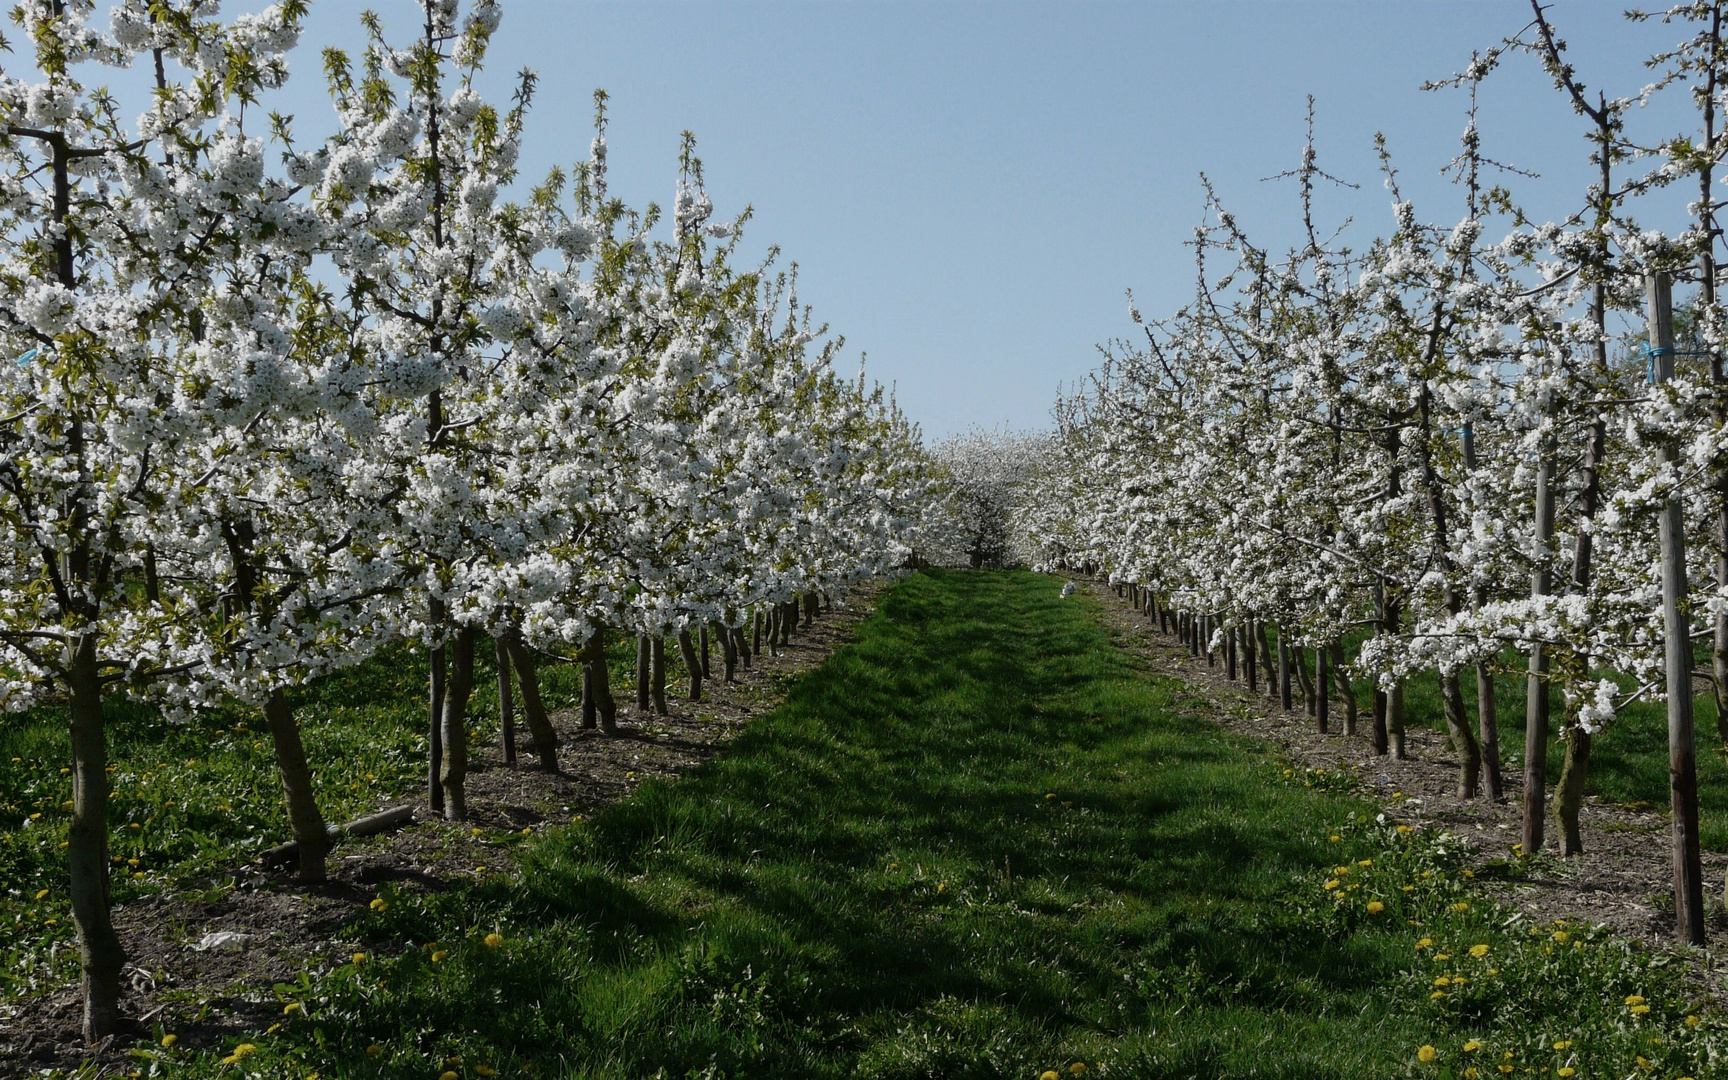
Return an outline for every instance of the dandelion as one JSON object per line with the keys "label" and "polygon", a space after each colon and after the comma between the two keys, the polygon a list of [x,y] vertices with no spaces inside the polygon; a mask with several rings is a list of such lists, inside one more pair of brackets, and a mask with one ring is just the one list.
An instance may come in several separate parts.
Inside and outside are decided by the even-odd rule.
{"label": "dandelion", "polygon": [[439,1080],[459,1080],[458,1075],[454,1070],[447,1070],[439,1075]]}
{"label": "dandelion", "polygon": [[1424,937],[1417,942],[1416,947],[1419,950],[1427,949],[1433,945],[1432,938]]}
{"label": "dandelion", "polygon": [[1437,962],[1443,962],[1448,960],[1452,957],[1447,953],[1442,952],[1440,953],[1436,953],[1433,958]]}
{"label": "dandelion", "polygon": [[1554,941],[1563,944],[1567,943],[1570,939],[1569,933],[1563,930],[1559,930],[1554,932],[1552,936]]}
{"label": "dandelion", "polygon": [[1470,911],[1470,905],[1466,902],[1460,901],[1452,904],[1452,911],[1459,913],[1466,913]]}
{"label": "dandelion", "polygon": [[1382,913],[1385,909],[1385,905],[1381,902],[1377,901],[1370,901],[1367,905],[1368,914],[1375,915]]}
{"label": "dandelion", "polygon": [[1370,859],[1363,859],[1358,861],[1357,865],[1363,867],[1369,867],[1373,865],[1373,861]]}
{"label": "dandelion", "polygon": [[389,905],[387,901],[380,897],[371,901],[369,906],[372,911],[382,912],[388,909]]}
{"label": "dandelion", "polygon": [[50,890],[45,888],[36,892],[34,899],[39,901],[49,896]]}
{"label": "dandelion", "polygon": [[353,965],[364,965],[367,961],[367,954],[363,952],[356,952],[351,957]]}
{"label": "dandelion", "polygon": [[1483,959],[1488,955],[1490,950],[1488,944],[1477,944],[1470,947],[1469,952],[1471,956],[1476,959]]}
{"label": "dandelion", "polygon": [[1074,1062],[1069,1066],[1068,1071],[1071,1076],[1076,1078],[1083,1077],[1087,1071],[1087,1066],[1082,1062]]}
{"label": "dandelion", "polygon": [[1397,832],[1402,835],[1410,835],[1415,831],[1412,827],[1406,824],[1402,824],[1397,827]]}
{"label": "dandelion", "polygon": [[1436,990],[1429,995],[1430,1001],[1436,1001],[1444,999],[1447,993],[1443,990]]}
{"label": "dandelion", "polygon": [[1651,1010],[1651,1006],[1642,1004],[1633,1006],[1629,1010],[1632,1015],[1637,1016],[1647,1015]]}
{"label": "dandelion", "polygon": [[1653,1067],[1651,1062],[1641,1055],[1636,1058],[1636,1063],[1639,1069],[1647,1071]]}
{"label": "dandelion", "polygon": [[1433,1045],[1425,1044],[1418,1049],[1418,1058],[1422,1063],[1429,1064],[1434,1063],[1438,1057],[1438,1051]]}
{"label": "dandelion", "polygon": [[290,1002],[284,1006],[283,1011],[285,1015],[294,1015],[302,1013],[303,1007],[301,1003],[295,1002]]}
{"label": "dandelion", "polygon": [[377,1044],[370,1044],[364,1051],[368,1056],[375,1057],[383,1053],[383,1048]]}
{"label": "dandelion", "polygon": [[1558,1040],[1553,1045],[1553,1049],[1557,1051],[1564,1051],[1570,1049],[1573,1044],[1571,1040]]}
{"label": "dandelion", "polygon": [[1697,1027],[1701,1022],[1699,1017],[1695,1015],[1688,1015],[1684,1021],[1688,1026]]}
{"label": "dandelion", "polygon": [[531,835],[532,831],[531,827],[524,827],[521,831],[520,835],[526,836]]}
{"label": "dandelion", "polygon": [[1445,975],[1441,975],[1435,979],[1433,985],[1440,987],[1444,987],[1451,984],[1451,979]]}
{"label": "dandelion", "polygon": [[1641,995],[1637,994],[1633,994],[1627,996],[1624,1000],[1624,1004],[1628,1006],[1635,1006],[1645,1004],[1647,1000]]}
{"label": "dandelion", "polygon": [[484,939],[484,944],[490,948],[498,948],[504,943],[504,939],[501,934],[493,932],[486,935]]}
{"label": "dandelion", "polygon": [[1325,882],[1324,888],[1329,891],[1334,890],[1340,887],[1340,883],[1339,880],[1334,878]]}
{"label": "dandelion", "polygon": [[173,1033],[169,1033],[162,1036],[161,1041],[161,1046],[165,1048],[171,1048],[178,1042],[178,1035]]}
{"label": "dandelion", "polygon": [[1328,837],[1329,842],[1337,843],[1341,841],[1341,836],[1337,834],[1333,834]]}
{"label": "dandelion", "polygon": [[433,963],[441,962],[447,958],[448,954],[447,950],[439,950],[433,952],[430,957]]}
{"label": "dandelion", "polygon": [[1463,1047],[1464,1052],[1473,1053],[1481,1049],[1482,1044],[1479,1040],[1471,1039],[1466,1042]]}
{"label": "dandelion", "polygon": [[483,835],[483,829],[474,826],[470,831],[472,836],[477,837]]}
{"label": "dandelion", "polygon": [[1556,1070],[1556,1075],[1563,1078],[1575,1076],[1576,1069],[1569,1066],[1565,1066]]}
{"label": "dandelion", "polygon": [[1040,1074],[1039,1080],[1060,1080],[1059,1074],[1053,1070],[1047,1070]]}

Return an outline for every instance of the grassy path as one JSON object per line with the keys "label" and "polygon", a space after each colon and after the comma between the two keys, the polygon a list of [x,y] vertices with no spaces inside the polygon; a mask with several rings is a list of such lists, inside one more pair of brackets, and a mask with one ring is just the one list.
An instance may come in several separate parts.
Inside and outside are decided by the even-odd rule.
{"label": "grassy path", "polygon": [[787,703],[692,779],[646,787],[631,800],[532,848],[521,881],[496,880],[434,895],[390,894],[361,930],[398,959],[346,968],[314,988],[278,988],[298,1009],[252,1060],[299,1061],[331,1075],[437,1076],[443,1059],[459,1074],[717,1077],[1032,1077],[1082,1061],[1109,1076],[1280,1077],[1375,1076],[1404,1071],[1415,1037],[1381,990],[1411,956],[1403,925],[1330,935],[1286,901],[1341,851],[1325,837],[1357,804],[1279,782],[1274,761],[1198,720],[1176,684],[1148,677],[1110,643],[1086,598],[1059,599],[1057,581],[1028,574],[922,573],[889,593],[856,642],[799,684]]}

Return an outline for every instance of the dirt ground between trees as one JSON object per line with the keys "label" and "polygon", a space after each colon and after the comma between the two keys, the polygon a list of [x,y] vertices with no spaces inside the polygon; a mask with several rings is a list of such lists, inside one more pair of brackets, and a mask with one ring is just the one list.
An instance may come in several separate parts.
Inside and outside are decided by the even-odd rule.
{"label": "dirt ground between trees", "polygon": [[[858,623],[874,609],[878,589],[856,590],[845,608],[834,607],[772,656],[765,650],[726,685],[717,647],[702,702],[693,702],[667,686],[668,716],[640,714],[629,682],[613,687],[619,706],[617,735],[581,729],[579,710],[560,710],[551,717],[561,740],[558,774],[541,772],[527,753],[519,753],[517,767],[506,767],[499,745],[473,746],[467,788],[469,821],[449,824],[432,817],[424,790],[388,802],[415,806],[415,825],[388,835],[343,841],[331,853],[329,882],[316,887],[301,886],[290,873],[244,864],[199,889],[154,895],[114,909],[113,917],[127,952],[123,1013],[136,1021],[135,1031],[90,1049],[81,1041],[81,998],[76,985],[0,1009],[0,1076],[22,1076],[53,1068],[93,1067],[93,1075],[124,1075],[138,1064],[125,1054],[133,1039],[160,1029],[178,1034],[181,1045],[194,1046],[264,1029],[281,1018],[281,1006],[269,988],[347,962],[356,951],[389,952],[344,936],[342,927],[375,898],[382,883],[413,890],[444,891],[457,879],[514,873],[513,851],[525,835],[620,802],[645,780],[678,776],[716,755],[756,717],[780,703],[793,677],[818,665],[850,639]],[[207,935],[225,931],[246,936],[238,949],[196,949]]]}
{"label": "dirt ground between trees", "polygon": [[[1298,700],[1294,711],[1284,711],[1265,689],[1251,695],[1245,681],[1228,680],[1222,657],[1210,668],[1204,655],[1196,657],[1103,582],[1087,581],[1082,586],[1100,602],[1118,642],[1159,671],[1181,680],[1209,699],[1213,720],[1229,730],[1274,744],[1296,765],[1344,774],[1360,794],[1382,803],[1389,819],[1421,828],[1447,829],[1476,850],[1479,864],[1508,859],[1521,834],[1522,776],[1510,771],[1504,777],[1505,801],[1461,800],[1457,794],[1458,759],[1443,732],[1413,725],[1407,731],[1407,761],[1374,755],[1369,736],[1369,717],[1362,716],[1357,735],[1320,734]],[[1564,920],[1609,926],[1616,933],[1664,948],[1673,947],[1674,922],[1669,814],[1607,803],[1589,795],[1580,822],[1586,853],[1566,860],[1558,856],[1559,823],[1550,816],[1547,829],[1548,853],[1526,864],[1527,872],[1501,882],[1483,874],[1482,886],[1538,921]],[[1707,851],[1703,856],[1710,936],[1719,942],[1728,932],[1728,917],[1721,894],[1728,857]],[[1714,991],[1722,990],[1713,948],[1690,951]],[[1516,732],[1503,727],[1502,740],[1522,737],[1521,724]],[[1341,710],[1336,710],[1331,727],[1343,728]]]}

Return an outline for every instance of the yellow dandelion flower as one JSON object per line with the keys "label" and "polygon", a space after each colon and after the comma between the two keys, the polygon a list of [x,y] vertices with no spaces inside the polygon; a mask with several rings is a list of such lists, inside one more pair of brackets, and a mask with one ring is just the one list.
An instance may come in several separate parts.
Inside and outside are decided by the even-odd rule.
{"label": "yellow dandelion flower", "polygon": [[447,1070],[440,1074],[438,1080],[459,1080],[458,1075],[454,1070]]}
{"label": "yellow dandelion flower", "polygon": [[1416,947],[1419,950],[1425,949],[1431,947],[1433,943],[1432,938],[1424,937],[1417,942]]}
{"label": "yellow dandelion flower", "polygon": [[1648,1071],[1653,1067],[1651,1062],[1641,1055],[1636,1058],[1637,1067],[1642,1070]]}
{"label": "yellow dandelion flower", "polygon": [[1071,1076],[1076,1078],[1084,1076],[1087,1071],[1087,1066],[1082,1062],[1074,1062],[1069,1066],[1068,1071]]}
{"label": "yellow dandelion flower", "polygon": [[447,950],[439,950],[432,953],[430,959],[434,962],[441,962],[447,958],[448,954]]}
{"label": "yellow dandelion flower", "polygon": [[1633,1006],[1645,1004],[1647,1000],[1641,995],[1637,994],[1633,994],[1628,996],[1624,999],[1624,1003],[1628,1006]]}
{"label": "yellow dandelion flower", "polygon": [[1481,959],[1486,957],[1490,950],[1488,944],[1477,944],[1470,947],[1469,952],[1472,957],[1476,959]]}
{"label": "yellow dandelion flower", "polygon": [[297,1002],[290,1002],[284,1006],[283,1011],[285,1015],[293,1015],[300,1014],[303,1010],[302,1004]]}
{"label": "yellow dandelion flower", "polygon": [[39,901],[49,896],[50,890],[45,888],[37,891],[34,898],[35,900]]}
{"label": "yellow dandelion flower", "polygon": [[1571,1040],[1558,1040],[1553,1045],[1553,1049],[1557,1051],[1564,1051],[1570,1049],[1573,1044]]}
{"label": "yellow dandelion flower", "polygon": [[363,952],[355,952],[351,958],[354,965],[362,965],[366,963],[367,959],[367,954]]}
{"label": "yellow dandelion flower", "polygon": [[254,1053],[257,1049],[256,1045],[249,1043],[241,1043],[235,1047],[232,1053],[235,1058],[240,1059],[249,1056]]}
{"label": "yellow dandelion flower", "polygon": [[1478,1080],[1479,1075],[1478,1070],[1474,1067],[1467,1067],[1464,1072],[1465,1080]]}
{"label": "yellow dandelion flower", "polygon": [[1341,836],[1337,834],[1333,834],[1328,837],[1330,843],[1331,842],[1335,843],[1341,841]]}
{"label": "yellow dandelion flower", "polygon": [[1563,1078],[1571,1077],[1576,1074],[1576,1069],[1569,1066],[1565,1066],[1556,1070],[1556,1075]]}
{"label": "yellow dandelion flower", "polygon": [[1466,1042],[1463,1047],[1464,1052],[1473,1053],[1479,1050],[1482,1045],[1480,1041],[1475,1039],[1471,1039]]}
{"label": "yellow dandelion flower", "polygon": [[1412,885],[1405,885],[1401,887],[1401,891],[1408,893],[1414,891],[1415,887]]}
{"label": "yellow dandelion flower", "polygon": [[494,932],[486,935],[484,939],[484,944],[490,948],[496,948],[501,946],[504,942],[504,938],[499,934]]}
{"label": "yellow dandelion flower", "polygon": [[1341,885],[1338,879],[1334,878],[1325,882],[1324,887],[1328,891],[1337,889]]}
{"label": "yellow dandelion flower", "polygon": [[1452,957],[1447,953],[1442,952],[1440,953],[1436,953],[1433,958],[1437,962],[1443,962],[1448,960]]}
{"label": "yellow dandelion flower", "polygon": [[1632,1015],[1639,1016],[1647,1015],[1651,1010],[1651,1006],[1641,1004],[1639,1005],[1631,1006],[1629,1011]]}
{"label": "yellow dandelion flower", "polygon": [[1431,1001],[1435,1001],[1443,999],[1447,996],[1444,990],[1436,990],[1429,995]]}
{"label": "yellow dandelion flower", "polygon": [[371,910],[381,912],[387,910],[389,906],[387,901],[380,897],[371,901],[369,906]]}
{"label": "yellow dandelion flower", "polygon": [[1358,861],[1357,865],[1363,867],[1369,867],[1373,864],[1371,859],[1363,859]]}
{"label": "yellow dandelion flower", "polygon": [[1385,910],[1385,906],[1381,901],[1368,901],[1367,908],[1368,913],[1372,915],[1381,913]]}
{"label": "yellow dandelion flower", "polygon": [[1397,833],[1404,835],[1409,835],[1415,831],[1412,827],[1406,824],[1402,824],[1397,827]]}
{"label": "yellow dandelion flower", "polygon": [[1570,940],[1570,936],[1568,932],[1562,930],[1560,931],[1555,931],[1552,936],[1554,941],[1564,944]]}
{"label": "yellow dandelion flower", "polygon": [[1506,1062],[1502,1062],[1497,1067],[1498,1071],[1504,1074],[1510,1074],[1515,1071],[1514,1066]]}
{"label": "yellow dandelion flower", "polygon": [[371,1044],[363,1051],[369,1056],[377,1056],[383,1053],[383,1048],[377,1044]]}
{"label": "yellow dandelion flower", "polygon": [[161,1045],[165,1048],[170,1048],[176,1044],[178,1040],[178,1035],[173,1033],[168,1033],[163,1036],[161,1040]]}
{"label": "yellow dandelion flower", "polygon": [[1698,1026],[1701,1022],[1699,1017],[1695,1015],[1688,1015],[1685,1019],[1685,1023],[1689,1026]]}
{"label": "yellow dandelion flower", "polygon": [[1425,1044],[1419,1048],[1417,1056],[1420,1061],[1426,1064],[1432,1063],[1436,1061],[1438,1057],[1438,1050],[1432,1045]]}
{"label": "yellow dandelion flower", "polygon": [[1466,902],[1460,901],[1452,904],[1452,911],[1459,913],[1466,913],[1470,911],[1470,905]]}
{"label": "yellow dandelion flower", "polygon": [[1450,985],[1452,980],[1447,975],[1441,975],[1434,980],[1433,985],[1439,987],[1444,987]]}
{"label": "yellow dandelion flower", "polygon": [[1040,1074],[1039,1080],[1060,1080],[1060,1075],[1053,1070],[1047,1070]]}

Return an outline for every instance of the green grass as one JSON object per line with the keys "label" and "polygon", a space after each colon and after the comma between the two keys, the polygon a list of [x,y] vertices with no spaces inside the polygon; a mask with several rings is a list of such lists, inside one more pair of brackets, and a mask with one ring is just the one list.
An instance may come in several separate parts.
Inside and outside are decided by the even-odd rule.
{"label": "green grass", "polygon": [[[443,894],[390,886],[339,935],[363,941],[363,961],[307,973],[297,983],[257,989],[281,1022],[208,1044],[160,1025],[131,1055],[148,1076],[325,1078],[648,1077],[679,1078],[1020,1078],[1085,1063],[1093,1079],[1401,1077],[1472,1080],[1503,1075],[1699,1077],[1728,1050],[1728,1021],[1697,1003],[1684,966],[1596,931],[1536,924],[1483,898],[1454,840],[1381,820],[1336,777],[1297,767],[1211,724],[1208,700],[1146,669],[1112,643],[1090,598],[1059,599],[1059,581],[1028,573],[920,573],[889,591],[854,643],[793,684],[786,704],[756,721],[725,755],[677,783],[653,782],[585,823],[548,830],[518,844],[519,874],[455,880]],[[379,739],[365,751],[322,745],[338,790],[373,771],[382,785],[418,783],[419,664],[406,656],[381,658],[311,691],[303,705],[339,730]],[[156,784],[169,770],[205,795],[243,777],[258,786],[237,820],[267,822],[275,812],[266,757],[232,718],[192,733],[117,714],[115,723]],[[138,887],[164,886],[265,828],[221,825]],[[76,977],[61,948],[57,967],[29,971],[38,987]],[[140,850],[191,830],[144,829]],[[206,747],[199,765],[173,765],[187,745]],[[1489,863],[1483,873],[1518,875],[1519,864]],[[50,770],[28,769],[37,786],[58,782]]]}
{"label": "green grass", "polygon": [[1340,932],[1288,898],[1310,892],[1345,847],[1326,838],[1359,804],[1284,782],[1267,752],[1205,723],[1205,701],[1145,671],[1110,643],[1089,600],[1058,598],[1058,581],[1026,574],[920,574],[892,591],[852,645],[796,685],[787,704],[751,728],[725,757],[677,784],[648,784],[629,801],[527,847],[521,879],[463,885],[440,896],[387,892],[388,910],[365,915],[361,931],[397,958],[341,969],[311,989],[281,988],[307,1014],[260,1044],[258,1060],[296,1060],[329,1076],[430,1076],[450,1057],[461,1065],[578,1076],[1029,1077],[1082,1060],[1115,1075],[1235,1077],[1378,1076],[1408,1058],[1422,1025],[1398,1012],[1385,990],[1411,958],[1408,927],[1389,919]]}

